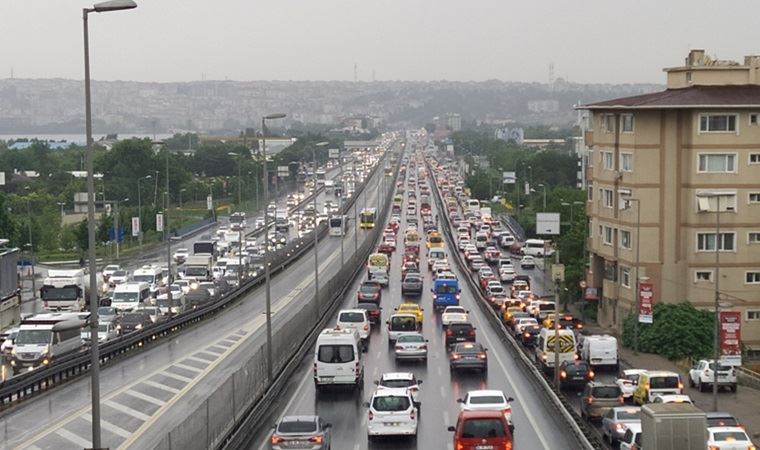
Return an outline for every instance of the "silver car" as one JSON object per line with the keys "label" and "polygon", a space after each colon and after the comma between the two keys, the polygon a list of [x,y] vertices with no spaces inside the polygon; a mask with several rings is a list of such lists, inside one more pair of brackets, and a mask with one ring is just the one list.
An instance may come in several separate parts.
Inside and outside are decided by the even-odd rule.
{"label": "silver car", "polygon": [[323,421],[319,416],[286,416],[274,427],[274,431],[271,437],[270,442],[272,450],[283,450],[296,448],[314,450],[325,450],[331,448],[331,434],[330,430],[332,425]]}
{"label": "silver car", "polygon": [[395,360],[412,359],[427,360],[428,351],[427,346],[428,341],[421,333],[415,332],[411,332],[407,333],[402,333],[397,337],[394,348]]}
{"label": "silver car", "polygon": [[627,406],[624,407],[614,407],[607,412],[602,419],[602,433],[604,438],[612,445],[621,440],[630,424],[641,424],[640,416],[641,412],[641,407]]}

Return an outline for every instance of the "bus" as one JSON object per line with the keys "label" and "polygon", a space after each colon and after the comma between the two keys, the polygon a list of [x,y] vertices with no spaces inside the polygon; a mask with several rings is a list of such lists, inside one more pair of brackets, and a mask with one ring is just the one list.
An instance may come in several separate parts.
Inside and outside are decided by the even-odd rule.
{"label": "bus", "polygon": [[376,208],[366,208],[361,211],[360,216],[360,229],[373,229],[375,225],[376,215]]}
{"label": "bus", "polygon": [[329,222],[329,236],[344,236],[347,231],[347,217],[344,215],[335,215],[330,217]]}
{"label": "bus", "polygon": [[321,168],[316,170],[316,178],[317,188],[324,185],[325,183],[326,177],[326,173],[325,169]]}

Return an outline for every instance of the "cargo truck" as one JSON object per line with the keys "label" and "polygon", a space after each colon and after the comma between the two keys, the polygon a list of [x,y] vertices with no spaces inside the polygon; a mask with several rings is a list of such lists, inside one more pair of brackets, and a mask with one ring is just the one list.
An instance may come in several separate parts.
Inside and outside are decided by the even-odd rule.
{"label": "cargo truck", "polygon": [[87,273],[84,269],[61,270],[59,269],[50,269],[47,276],[44,280],[43,285],[40,290],[40,295],[45,309],[52,311],[82,311],[87,303],[88,286]]}
{"label": "cargo truck", "polygon": [[705,412],[688,403],[652,403],[643,406],[641,412],[642,434],[642,448],[648,450],[705,450],[707,439],[707,424]]}
{"label": "cargo truck", "polygon": [[212,265],[213,263],[211,255],[198,254],[187,257],[184,267],[184,271],[182,274],[182,279],[189,280],[194,280],[199,282],[204,281],[208,281],[212,279]]}

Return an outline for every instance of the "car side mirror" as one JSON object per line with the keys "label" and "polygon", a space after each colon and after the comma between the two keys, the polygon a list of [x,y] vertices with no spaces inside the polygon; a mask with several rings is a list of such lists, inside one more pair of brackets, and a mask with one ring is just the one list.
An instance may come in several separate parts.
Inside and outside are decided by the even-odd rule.
{"label": "car side mirror", "polygon": [[371,407],[370,406],[369,402],[363,402],[362,405],[363,407],[367,408]]}
{"label": "car side mirror", "polygon": [[323,428],[328,429],[328,428],[332,428],[334,426],[330,423],[325,423],[323,426]]}
{"label": "car side mirror", "polygon": [[449,426],[448,429],[449,432],[455,432],[456,430],[454,426]]}
{"label": "car side mirror", "polygon": [[464,403],[464,400],[460,398],[459,398],[455,401],[458,403]]}

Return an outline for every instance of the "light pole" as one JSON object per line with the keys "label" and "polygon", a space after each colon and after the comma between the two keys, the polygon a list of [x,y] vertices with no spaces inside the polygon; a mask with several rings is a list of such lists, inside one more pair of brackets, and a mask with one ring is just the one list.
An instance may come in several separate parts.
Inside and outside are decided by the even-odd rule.
{"label": "light pole", "polygon": [[318,321],[321,316],[320,312],[319,291],[318,255],[319,233],[317,206],[317,199],[318,195],[316,195],[317,183],[317,170],[316,147],[323,147],[329,144],[329,142],[319,142],[312,147],[312,153],[314,169],[313,172],[314,191],[313,202],[315,218],[314,235],[314,255],[315,291],[315,305]]}
{"label": "light pole", "polygon": [[568,202],[564,202],[564,201],[560,204],[563,206],[569,206],[570,208],[571,215],[570,220],[571,228],[574,221],[574,205],[583,205],[583,202],[578,201]]}
{"label": "light pole", "polygon": [[185,188],[183,188],[179,190],[179,205],[178,209],[182,210],[182,193],[186,191],[187,189]]}
{"label": "light pole", "polygon": [[[272,353],[271,303],[270,269],[269,262],[270,258],[269,241],[268,215],[265,207],[264,222],[264,242],[265,254],[264,258],[265,272],[265,284],[266,300],[265,304],[266,310],[267,360],[267,371],[269,380],[273,380]],[[266,160],[266,120],[282,119],[287,115],[283,113],[276,113],[262,117],[262,148],[263,162],[264,184],[264,202],[267,206],[269,193],[268,188],[268,176]]]}
{"label": "light pole", "polygon": [[97,312],[98,300],[98,287],[96,274],[95,229],[95,199],[92,138],[92,126],[90,80],[88,14],[92,12],[98,13],[130,9],[138,7],[132,0],[112,0],[96,4],[91,8],[83,8],[83,27],[84,49],[86,137],[88,209],[88,246],[90,297],[90,319],[91,343],[91,363],[90,372],[91,376],[92,428],[92,450],[101,450],[100,409],[99,363],[98,338],[98,316]]}
{"label": "light pole", "polygon": [[237,157],[238,161],[237,160],[238,170],[238,203],[237,208],[239,212],[241,205],[242,184],[241,177],[241,165],[242,153],[237,153],[229,152],[227,156],[233,156]]}
{"label": "light pole", "polygon": [[172,310],[173,296],[170,287],[172,280],[172,266],[171,243],[171,239],[169,231],[169,213],[170,207],[169,174],[170,154],[169,149],[165,146],[163,141],[154,141],[154,145],[160,145],[164,150],[166,154],[166,162],[165,173],[166,181],[166,195],[164,207],[163,227],[167,248],[167,268],[168,272],[167,277],[166,287],[168,307],[168,314],[171,319],[172,315]]}
{"label": "light pole", "polygon": [[[341,263],[341,267],[344,263],[344,230],[346,230],[346,216],[345,212],[342,207],[344,203],[345,191],[346,190],[342,190],[339,198],[340,200],[339,211],[341,215],[341,236],[340,241]],[[343,167],[342,150],[340,147],[338,150],[339,154],[338,161],[339,163],[340,175],[339,174],[341,186],[343,183]]]}
{"label": "light pole", "polygon": [[62,226],[65,218],[64,208],[66,204],[65,202],[57,202],[57,205],[60,206],[61,214],[61,224]]}
{"label": "light pole", "polygon": [[716,201],[716,223],[715,246],[715,267],[714,290],[714,344],[713,379],[712,388],[713,393],[712,406],[713,411],[718,411],[718,377],[717,372],[720,355],[720,331],[719,310],[720,306],[719,302],[720,298],[719,290],[720,276],[720,250],[723,245],[720,232],[720,215],[721,211],[720,204],[721,193],[711,192],[697,193],[697,197],[710,199],[715,197]]}
{"label": "light pole", "polygon": [[151,179],[153,175],[146,175],[148,176],[138,178],[137,183],[138,187],[137,192],[138,190],[138,215],[139,229],[138,233],[139,247],[139,253],[142,257],[142,251],[143,237],[142,228],[143,228],[141,200],[141,187],[140,182],[143,180]]}
{"label": "light pole", "polygon": [[358,219],[357,208],[356,189],[357,172],[356,171],[356,160],[355,156],[352,162],[353,168],[353,176],[352,181],[353,187],[352,198],[353,202],[354,224],[354,255],[356,255],[358,251]]}
{"label": "light pole", "polygon": [[543,190],[543,207],[542,211],[546,212],[546,199],[547,201],[546,194],[546,185],[543,183],[539,183],[537,186],[542,188]]}
{"label": "light pole", "polygon": [[120,236],[121,238],[120,229],[120,225],[119,202],[125,202],[129,201],[129,198],[125,198],[120,201],[118,200],[114,201],[115,206],[114,211],[114,230],[116,245],[116,259],[119,260],[120,242]]}
{"label": "light pole", "polygon": [[32,287],[32,296],[33,306],[36,299],[36,277],[35,272],[34,251],[32,233],[31,211],[31,207],[30,205],[31,201],[28,196],[30,189],[29,185],[24,188],[27,192],[27,199],[26,197],[28,220],[28,231],[30,254],[31,265]]}
{"label": "light pole", "polygon": [[636,227],[636,247],[635,266],[636,264],[635,279],[636,279],[634,297],[636,319],[636,324],[634,328],[634,350],[635,354],[638,354],[639,348],[639,317],[641,308],[640,303],[640,283],[641,279],[640,274],[640,223],[641,223],[640,216],[641,208],[640,199],[634,198],[626,197],[626,201],[635,202],[637,206],[636,208],[637,212]]}

